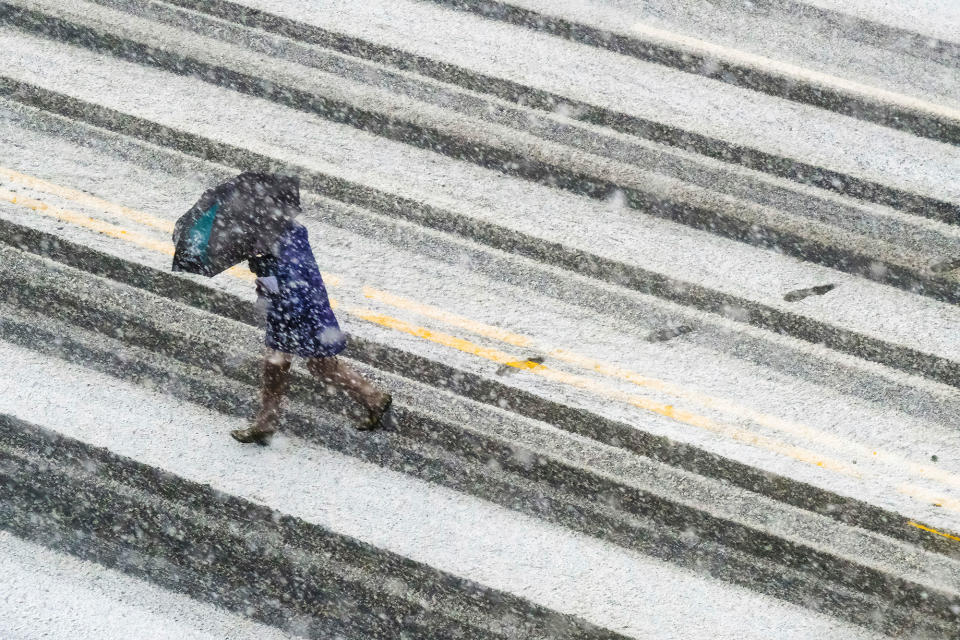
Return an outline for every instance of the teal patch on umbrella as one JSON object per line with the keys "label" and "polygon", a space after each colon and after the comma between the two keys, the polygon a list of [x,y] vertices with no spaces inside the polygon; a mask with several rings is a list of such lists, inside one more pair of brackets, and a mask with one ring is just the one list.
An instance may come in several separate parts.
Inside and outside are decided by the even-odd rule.
{"label": "teal patch on umbrella", "polygon": [[220,205],[218,202],[209,209],[195,222],[188,235],[186,246],[187,253],[201,259],[204,263],[208,263],[207,254],[207,250],[214,220]]}

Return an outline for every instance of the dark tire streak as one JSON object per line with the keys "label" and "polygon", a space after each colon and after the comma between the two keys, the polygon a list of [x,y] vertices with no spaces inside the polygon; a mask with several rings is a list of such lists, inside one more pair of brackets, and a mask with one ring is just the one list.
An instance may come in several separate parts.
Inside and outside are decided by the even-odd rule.
{"label": "dark tire streak", "polygon": [[[550,637],[611,639],[623,637],[523,600],[415,562],[307,522],[197,484],[0,413],[0,484],[6,489],[0,501],[1,526],[21,536],[139,576],[280,628],[289,628],[289,619],[309,621],[310,637],[325,638],[345,633],[378,638],[397,638],[411,632],[425,638],[476,637]],[[386,578],[394,579],[404,589],[391,591]]]}
{"label": "dark tire streak", "polygon": [[428,0],[440,5],[591,46],[604,49],[739,87],[813,106],[949,144],[960,145],[960,121],[903,107],[899,107],[842,90],[824,87],[808,82],[730,62],[709,58],[677,48],[539,13],[495,0]]}

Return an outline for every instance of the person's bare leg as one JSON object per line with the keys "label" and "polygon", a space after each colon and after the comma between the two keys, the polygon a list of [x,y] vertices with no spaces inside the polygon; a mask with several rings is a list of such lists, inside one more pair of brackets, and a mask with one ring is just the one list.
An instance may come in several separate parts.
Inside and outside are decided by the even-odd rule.
{"label": "person's bare leg", "polygon": [[288,354],[268,349],[263,360],[262,371],[262,380],[260,392],[260,407],[251,426],[243,430],[238,430],[231,432],[234,438],[242,442],[262,442],[276,431],[276,426],[280,416],[281,404],[286,393],[292,357]]}
{"label": "person's bare leg", "polygon": [[360,374],[342,360],[334,356],[325,358],[309,358],[306,365],[312,375],[347,392],[354,400],[366,407],[371,414],[371,419],[374,423],[379,420],[380,415],[388,406],[392,396],[379,390]]}

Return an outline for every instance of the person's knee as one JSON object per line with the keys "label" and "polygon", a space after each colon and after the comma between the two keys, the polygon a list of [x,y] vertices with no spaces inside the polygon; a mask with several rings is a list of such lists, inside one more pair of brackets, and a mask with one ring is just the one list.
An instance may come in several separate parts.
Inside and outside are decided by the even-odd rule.
{"label": "person's knee", "polygon": [[308,367],[313,374],[324,379],[332,379],[336,374],[339,367],[339,363],[336,357],[327,357],[325,358],[311,358],[308,363]]}
{"label": "person's knee", "polygon": [[292,362],[292,355],[271,349],[266,352],[265,361],[267,364],[285,369],[289,369]]}

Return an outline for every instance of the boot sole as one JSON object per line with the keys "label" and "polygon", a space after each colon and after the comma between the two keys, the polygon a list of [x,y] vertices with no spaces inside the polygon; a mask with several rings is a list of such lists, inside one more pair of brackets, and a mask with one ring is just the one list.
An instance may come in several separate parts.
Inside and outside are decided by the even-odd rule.
{"label": "boot sole", "polygon": [[244,444],[249,444],[254,443],[260,446],[268,446],[272,437],[274,432],[270,432],[257,435],[246,436],[240,435],[238,431],[231,431],[230,436],[238,442]]}

